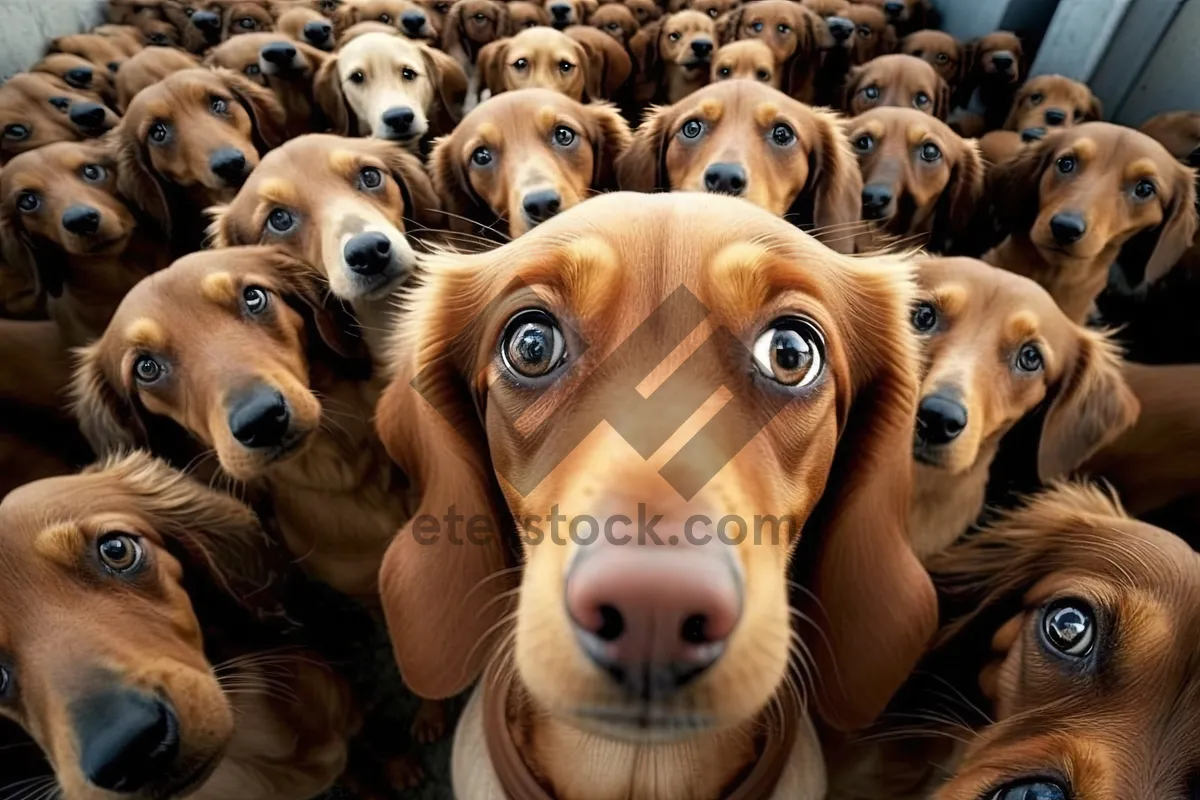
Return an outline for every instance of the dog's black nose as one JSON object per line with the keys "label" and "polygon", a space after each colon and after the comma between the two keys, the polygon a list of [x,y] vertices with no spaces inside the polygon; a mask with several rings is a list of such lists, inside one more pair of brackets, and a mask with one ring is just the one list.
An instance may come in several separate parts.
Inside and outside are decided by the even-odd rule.
{"label": "dog's black nose", "polygon": [[926,444],[943,445],[955,440],[966,427],[968,419],[967,410],[957,399],[941,394],[934,394],[921,399],[918,409],[916,421],[916,432],[919,439]]}
{"label": "dog's black nose", "polygon": [[889,18],[896,18],[903,14],[905,10],[905,2],[899,2],[891,1],[884,3],[883,7],[886,14]]}
{"label": "dog's black nose", "polygon": [[69,86],[79,89],[86,89],[90,87],[93,77],[93,70],[89,67],[84,66],[71,68],[64,73],[64,79]]}
{"label": "dog's black nose", "polygon": [[878,184],[867,184],[861,192],[863,216],[869,219],[879,219],[885,217],[892,204],[894,196],[890,186]]}
{"label": "dog's black nose", "polygon": [[219,15],[213,12],[205,11],[195,11],[190,18],[192,25],[206,33],[213,31],[219,34],[220,32],[221,21]]}
{"label": "dog's black nose", "polygon": [[855,28],[854,24],[851,20],[837,16],[826,18],[826,23],[833,38],[838,42],[843,42],[849,39],[852,35]]}
{"label": "dog's black nose", "polygon": [[284,42],[273,42],[262,47],[260,54],[261,58],[270,63],[282,68],[286,68],[291,66],[297,54],[296,48],[291,44]]}
{"label": "dog's black nose", "polygon": [[557,3],[550,7],[551,14],[556,21],[563,21],[568,19],[572,10],[572,6],[568,4]]}
{"label": "dog's black nose", "polygon": [[404,12],[401,16],[401,25],[406,32],[413,35],[417,34],[425,27],[427,20],[425,14],[419,11],[410,10]]}
{"label": "dog's black nose", "polygon": [[415,120],[415,113],[411,107],[395,107],[387,110],[383,113],[382,120],[392,134],[402,138],[412,134],[412,126]]}
{"label": "dog's black nose", "polygon": [[79,235],[90,235],[97,232],[101,219],[99,211],[89,206],[79,205],[73,205],[66,209],[62,216],[63,227],[70,232]]}
{"label": "dog's black nose", "polygon": [[703,58],[709,56],[712,52],[714,46],[712,40],[700,39],[691,41],[691,49],[696,56]]}
{"label": "dog's black nose", "polygon": [[1044,128],[1030,128],[1023,130],[1020,135],[1022,142],[1026,143],[1043,139],[1047,135],[1047,130]]}
{"label": "dog's black nose", "polygon": [[997,53],[992,55],[992,62],[997,70],[1005,71],[1012,67],[1015,62],[1013,56],[1007,52]]}
{"label": "dog's black nose", "polygon": [[319,48],[324,49],[331,44],[332,26],[329,22],[314,20],[305,24],[302,31],[304,39],[313,45]]}
{"label": "dog's black nose", "polygon": [[107,115],[105,108],[99,104],[90,102],[72,104],[68,116],[72,123],[84,130],[91,131],[99,129],[104,126]]}
{"label": "dog's black nose", "polygon": [[527,220],[535,224],[545,221],[558,213],[562,207],[562,199],[558,192],[553,189],[534,190],[525,195],[522,200],[523,213]]}
{"label": "dog's black nose", "polygon": [[1047,109],[1044,115],[1045,121],[1049,126],[1060,126],[1066,121],[1067,117],[1066,112],[1060,109]]}
{"label": "dog's black nose", "polygon": [[707,191],[713,193],[739,196],[745,193],[748,183],[748,179],[744,167],[737,163],[715,163],[708,166],[704,174],[704,184]]}
{"label": "dog's black nose", "polygon": [[269,448],[279,446],[284,440],[289,430],[291,418],[289,406],[280,392],[273,388],[262,386],[244,395],[233,403],[228,416],[230,430],[235,439],[247,448]]}
{"label": "dog's black nose", "polygon": [[85,778],[97,788],[118,793],[134,793],[153,781],[172,764],[179,750],[179,726],[174,710],[164,701],[138,692],[122,690],[95,695],[73,704],[71,710],[79,752],[79,766]]}
{"label": "dog's black nose", "polygon": [[239,186],[245,181],[248,173],[245,155],[239,150],[227,147],[218,149],[210,156],[210,168],[214,174],[227,184]]}
{"label": "dog's black nose", "polygon": [[1087,229],[1086,221],[1079,214],[1069,213],[1059,213],[1052,217],[1049,224],[1052,234],[1057,243],[1064,245],[1074,243],[1083,237]]}
{"label": "dog's black nose", "polygon": [[392,248],[390,240],[385,234],[374,230],[354,235],[344,246],[343,256],[348,267],[352,272],[364,276],[373,276],[383,273],[392,262]]}

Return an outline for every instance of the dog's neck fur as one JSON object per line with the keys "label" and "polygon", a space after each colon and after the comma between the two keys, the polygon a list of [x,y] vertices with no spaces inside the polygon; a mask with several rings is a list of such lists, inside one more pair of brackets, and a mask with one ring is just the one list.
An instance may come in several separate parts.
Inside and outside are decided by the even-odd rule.
{"label": "dog's neck fur", "polygon": [[985,443],[977,460],[968,470],[957,474],[918,462],[914,463],[914,486],[909,512],[908,529],[913,552],[923,561],[948,547],[967,531],[983,511],[990,467],[996,453],[997,445]]}
{"label": "dog's neck fur", "polygon": [[1087,321],[1095,300],[1103,291],[1108,282],[1109,270],[1119,251],[1119,247],[1109,245],[1096,258],[1089,260],[1071,258],[1063,256],[1055,263],[1048,261],[1025,233],[1014,233],[982,257],[985,262],[1032,279],[1048,291],[1057,304],[1070,319],[1081,324]]}
{"label": "dog's neck fur", "polygon": [[709,83],[710,67],[688,68],[671,63],[666,70],[666,79],[663,84],[662,96],[656,99],[667,104],[674,104],[688,95],[704,87]]}

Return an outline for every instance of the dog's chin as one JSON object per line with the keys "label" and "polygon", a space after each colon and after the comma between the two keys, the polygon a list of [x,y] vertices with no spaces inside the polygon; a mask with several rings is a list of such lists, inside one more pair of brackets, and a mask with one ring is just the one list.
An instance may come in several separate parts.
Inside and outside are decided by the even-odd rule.
{"label": "dog's chin", "polygon": [[1043,258],[1052,263],[1061,262],[1085,262],[1094,260],[1099,257],[1102,249],[1097,249],[1080,247],[1078,243],[1071,245],[1061,245],[1049,235],[1040,235],[1035,233],[1031,238],[1033,244]]}
{"label": "dog's chin", "polygon": [[64,250],[72,255],[84,257],[94,257],[119,254],[125,250],[133,234],[133,230],[106,231],[102,230],[91,236],[81,236],[69,234],[64,238]]}
{"label": "dog's chin", "polygon": [[220,463],[225,472],[237,480],[248,481],[260,479],[271,470],[294,460],[303,454],[312,440],[316,427],[292,430],[279,445],[252,449],[235,444],[236,451],[232,453],[218,453]]}
{"label": "dog's chin", "polygon": [[404,282],[412,270],[395,264],[391,269],[374,276],[363,276],[353,275],[344,285],[337,288],[334,293],[339,299],[351,304],[364,301],[371,302],[385,299],[394,293]]}
{"label": "dog's chin", "polygon": [[918,438],[914,438],[913,449],[913,458],[919,464],[936,469],[949,471],[949,464],[950,460],[948,451],[943,447],[926,443]]}

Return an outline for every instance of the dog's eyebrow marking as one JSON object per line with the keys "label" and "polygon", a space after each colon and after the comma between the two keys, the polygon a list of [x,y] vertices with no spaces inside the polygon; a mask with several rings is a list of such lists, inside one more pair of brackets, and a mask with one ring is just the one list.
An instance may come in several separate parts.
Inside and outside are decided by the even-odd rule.
{"label": "dog's eyebrow marking", "polygon": [[1074,147],[1076,155],[1080,160],[1089,161],[1095,157],[1099,148],[1095,141],[1089,138],[1082,138],[1075,142]]}
{"label": "dog's eyebrow marking", "polygon": [[352,152],[347,150],[335,150],[329,154],[329,161],[334,170],[347,176],[352,175],[355,171],[357,166],[358,160],[357,156]]}
{"label": "dog's eyebrow marking", "polygon": [[536,117],[537,127],[544,132],[548,132],[554,125],[556,121],[557,115],[554,109],[548,106],[543,106],[538,109]]}
{"label": "dog's eyebrow marking", "polygon": [[1126,166],[1123,177],[1128,181],[1145,178],[1152,179],[1158,177],[1158,171],[1157,166],[1152,159],[1143,157],[1135,160]]}
{"label": "dog's eyebrow marking", "polygon": [[165,344],[167,339],[165,331],[157,322],[149,318],[140,318],[129,325],[124,332],[126,340],[133,346],[151,350],[161,349]]}
{"label": "dog's eyebrow marking", "polygon": [[720,303],[731,316],[741,320],[759,311],[770,295],[771,287],[766,275],[769,271],[765,268],[770,257],[770,251],[764,246],[747,242],[737,242],[722,248],[713,258],[705,279],[706,287],[720,287],[714,296],[720,298]]}
{"label": "dog's eyebrow marking", "polygon": [[258,194],[263,199],[276,204],[294,208],[297,204],[298,196],[295,186],[288,180],[281,178],[270,178],[264,180],[259,187]]}
{"label": "dog's eyebrow marking", "polygon": [[83,537],[77,526],[71,523],[56,523],[40,530],[34,539],[33,548],[38,555],[48,560],[65,567],[72,567],[79,562],[77,555],[83,548]]}
{"label": "dog's eyebrow marking", "polygon": [[907,140],[911,146],[915,146],[919,144],[930,134],[930,130],[924,126],[911,127],[906,130]]}
{"label": "dog's eyebrow marking", "polygon": [[494,144],[502,139],[499,128],[493,123],[488,122],[480,125],[477,130],[477,135],[479,139],[488,144]]}
{"label": "dog's eyebrow marking", "polygon": [[214,303],[222,305],[232,304],[236,299],[237,293],[233,277],[228,272],[216,272],[205,276],[201,282],[201,291],[205,298]]}
{"label": "dog's eyebrow marking", "polygon": [[1035,336],[1038,330],[1037,317],[1030,310],[1022,310],[1009,317],[1006,321],[1004,333],[1006,341],[1015,342],[1022,342]]}
{"label": "dog's eyebrow marking", "polygon": [[945,314],[952,317],[957,316],[966,305],[968,297],[968,291],[966,287],[960,284],[950,283],[936,287],[932,293],[935,305]]}
{"label": "dog's eyebrow marking", "polygon": [[779,107],[774,103],[766,102],[760,104],[755,110],[754,119],[758,126],[765,127],[775,121],[779,113]]}
{"label": "dog's eyebrow marking", "polygon": [[698,106],[701,113],[708,119],[714,122],[720,121],[723,111],[723,104],[719,101],[713,98],[709,98],[702,101]]}

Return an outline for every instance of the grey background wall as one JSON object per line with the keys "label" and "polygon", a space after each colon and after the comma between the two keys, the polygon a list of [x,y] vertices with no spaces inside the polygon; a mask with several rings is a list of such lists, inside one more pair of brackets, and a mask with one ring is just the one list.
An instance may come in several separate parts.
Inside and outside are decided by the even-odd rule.
{"label": "grey background wall", "polygon": [[102,16],[103,0],[0,0],[0,80],[4,80],[16,73],[29,67],[43,54],[47,42],[54,37],[86,30],[99,22]]}

